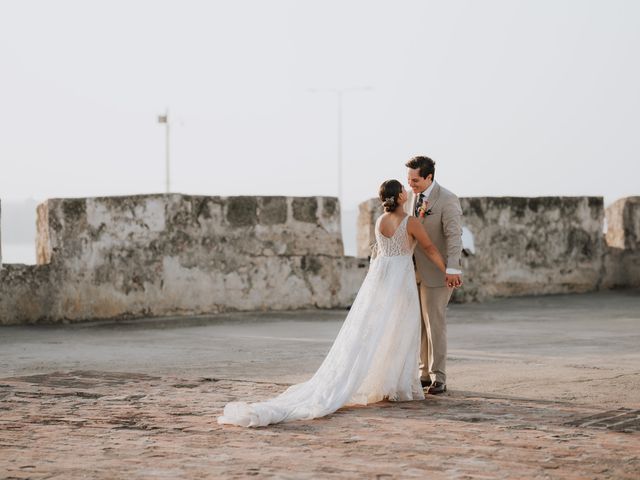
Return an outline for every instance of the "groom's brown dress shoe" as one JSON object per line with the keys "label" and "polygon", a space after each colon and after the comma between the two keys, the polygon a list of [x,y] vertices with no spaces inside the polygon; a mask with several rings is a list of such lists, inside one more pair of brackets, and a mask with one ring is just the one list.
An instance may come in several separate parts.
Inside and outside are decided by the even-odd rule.
{"label": "groom's brown dress shoe", "polygon": [[422,388],[426,388],[431,386],[432,384],[432,380],[430,379],[425,379],[427,380],[421,379],[421,384]]}
{"label": "groom's brown dress shoe", "polygon": [[436,381],[429,387],[427,393],[430,394],[434,395],[441,394],[447,391],[446,384],[442,382]]}

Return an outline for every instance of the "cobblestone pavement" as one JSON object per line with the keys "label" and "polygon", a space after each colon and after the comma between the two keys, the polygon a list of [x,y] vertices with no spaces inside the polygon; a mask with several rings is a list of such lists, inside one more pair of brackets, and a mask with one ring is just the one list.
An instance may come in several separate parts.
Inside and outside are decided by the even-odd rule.
{"label": "cobblestone pavement", "polygon": [[[301,327],[298,323],[205,324],[188,328],[137,323],[132,327],[103,327],[0,329],[0,479],[75,479],[324,478],[464,478],[637,479],[640,475],[640,380],[637,344],[640,322],[640,296],[627,294],[497,302],[490,305],[465,306],[452,315],[453,350],[450,361],[450,392],[418,402],[383,402],[365,407],[344,408],[325,418],[252,429],[216,425],[216,419],[226,402],[239,399],[250,401],[271,397],[314,370],[340,322],[322,317]],[[204,363],[220,362],[204,369],[199,360],[198,339],[216,339],[220,340]],[[541,316],[554,323],[553,341],[546,341],[538,330],[546,328]],[[147,354],[139,355],[147,344],[163,355],[151,363]],[[244,358],[235,349],[240,348],[264,352],[264,356]],[[99,346],[118,354],[103,357]],[[518,338],[520,346],[508,346]]]}
{"label": "cobblestone pavement", "polygon": [[565,403],[481,395],[456,390],[445,396],[428,398],[424,402],[381,403],[366,407],[346,408],[326,418],[256,429],[219,426],[214,421],[226,401],[236,398],[261,399],[283,390],[283,385],[198,378],[157,377],[141,374],[77,371],[2,379],[1,391],[0,443],[4,478],[94,478],[98,479],[217,478],[241,478],[250,476],[285,478],[637,478],[640,471],[640,435],[632,432],[640,420],[640,410],[633,413],[636,422],[626,422],[630,432],[613,431],[603,426],[579,426],[588,417],[605,412],[606,408],[581,407]]}

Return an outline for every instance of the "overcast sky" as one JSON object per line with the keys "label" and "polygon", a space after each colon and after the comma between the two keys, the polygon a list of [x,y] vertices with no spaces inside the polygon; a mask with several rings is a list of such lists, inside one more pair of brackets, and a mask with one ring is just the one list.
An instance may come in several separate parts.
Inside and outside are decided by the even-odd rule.
{"label": "overcast sky", "polygon": [[156,118],[168,106],[172,120],[172,191],[211,195],[336,195],[336,96],[308,92],[312,88],[371,86],[372,91],[348,93],[344,100],[344,200],[347,210],[375,195],[380,182],[391,177],[405,180],[404,162],[415,154],[426,154],[437,160],[436,180],[461,196],[604,195],[607,202],[640,192],[640,2],[608,0],[486,1],[277,1],[273,0],[185,1],[57,1],[0,0],[0,199],[115,195],[164,191],[164,130]]}

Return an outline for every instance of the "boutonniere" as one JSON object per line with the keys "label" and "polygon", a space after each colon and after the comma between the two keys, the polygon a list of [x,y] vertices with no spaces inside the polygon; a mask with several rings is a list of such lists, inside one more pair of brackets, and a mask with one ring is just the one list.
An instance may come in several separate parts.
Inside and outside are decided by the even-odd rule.
{"label": "boutonniere", "polygon": [[432,210],[429,208],[428,204],[428,200],[425,199],[418,209],[420,218],[423,218],[432,214]]}

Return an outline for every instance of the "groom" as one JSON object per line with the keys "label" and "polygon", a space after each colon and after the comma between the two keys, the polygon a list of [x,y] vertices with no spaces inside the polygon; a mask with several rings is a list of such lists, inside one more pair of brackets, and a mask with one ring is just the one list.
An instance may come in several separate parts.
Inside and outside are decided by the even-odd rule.
{"label": "groom", "polygon": [[412,198],[406,204],[410,210],[405,213],[418,217],[429,236],[440,252],[446,263],[446,274],[437,269],[420,248],[415,249],[414,256],[422,318],[421,352],[420,357],[420,371],[422,386],[428,388],[427,394],[440,394],[446,392],[446,363],[447,349],[446,326],[446,308],[454,288],[462,285],[461,271],[462,231],[461,220],[462,210],[457,196],[434,181],[435,169],[435,162],[427,156],[416,156],[407,162],[409,185],[413,193]]}

